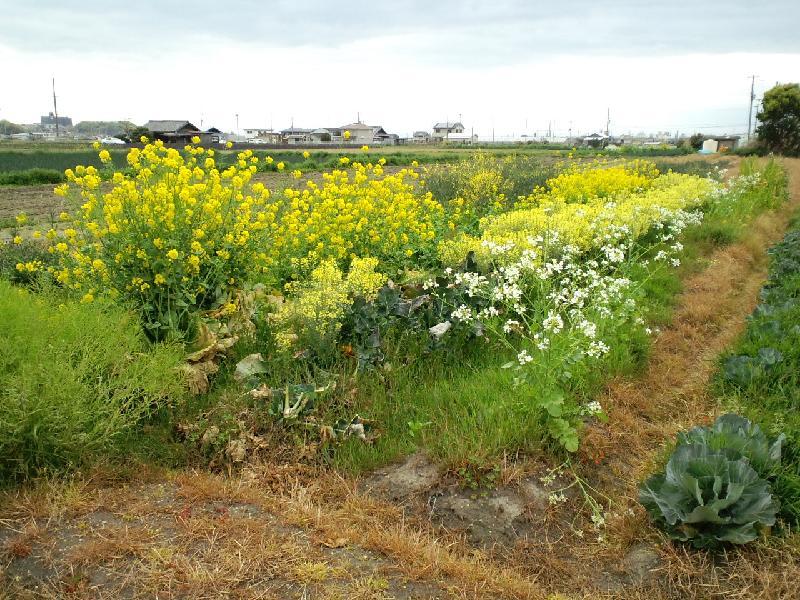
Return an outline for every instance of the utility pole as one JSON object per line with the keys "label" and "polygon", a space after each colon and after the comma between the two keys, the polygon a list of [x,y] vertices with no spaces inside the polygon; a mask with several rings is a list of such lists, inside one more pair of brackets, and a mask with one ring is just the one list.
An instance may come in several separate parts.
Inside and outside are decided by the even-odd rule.
{"label": "utility pole", "polygon": [[57,108],[57,104],[54,79],[53,77],[52,82],[53,99],[54,109],[55,126],[56,138],[60,137],[59,136],[59,124]]}
{"label": "utility pole", "polygon": [[747,140],[749,144],[751,137],[753,100],[755,99],[754,87],[754,83],[756,75],[751,75],[751,83],[750,98],[748,118],[748,129]]}
{"label": "utility pole", "polygon": [[239,136],[239,114],[237,113],[235,113],[236,125],[236,133],[237,139]]}
{"label": "utility pole", "polygon": [[610,133],[610,106],[607,110],[607,115],[606,132],[606,137],[609,137]]}

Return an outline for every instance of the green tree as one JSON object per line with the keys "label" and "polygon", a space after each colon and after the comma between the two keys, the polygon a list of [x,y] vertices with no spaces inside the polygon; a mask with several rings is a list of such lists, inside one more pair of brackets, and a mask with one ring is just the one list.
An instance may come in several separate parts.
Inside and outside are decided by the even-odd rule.
{"label": "green tree", "polygon": [[117,136],[130,143],[139,143],[142,136],[150,137],[150,132],[146,127],[140,126],[136,126],[131,124],[131,127],[127,128],[124,134]]}
{"label": "green tree", "polygon": [[704,135],[700,133],[694,133],[689,139],[689,143],[691,147],[697,150],[701,149],[704,141],[706,139]]}
{"label": "green tree", "polygon": [[757,113],[757,118],[760,123],[756,129],[759,142],[769,151],[789,156],[800,156],[800,84],[794,83],[777,85],[764,94],[762,110]]}
{"label": "green tree", "polygon": [[12,134],[21,133],[25,131],[21,126],[11,122],[7,120],[0,120],[0,135],[8,135]]}

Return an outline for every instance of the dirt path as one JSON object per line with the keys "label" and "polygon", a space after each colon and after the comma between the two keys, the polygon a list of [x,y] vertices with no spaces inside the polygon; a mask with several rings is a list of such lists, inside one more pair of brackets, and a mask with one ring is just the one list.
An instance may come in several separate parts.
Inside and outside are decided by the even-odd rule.
{"label": "dirt path", "polygon": [[650,526],[635,500],[636,484],[649,472],[664,442],[678,430],[712,417],[716,408],[706,389],[716,356],[740,334],[766,275],[765,249],[781,237],[790,216],[800,204],[800,160],[786,162],[792,178],[792,201],[778,212],[759,216],[743,241],[713,253],[706,268],[686,281],[671,324],[656,338],[648,369],[639,379],[612,381],[601,401],[610,413],[609,425],[588,430],[578,469],[588,483],[611,500],[604,528],[594,529],[575,483],[563,491],[563,503],[557,493],[573,482],[566,473],[548,478],[546,465],[533,461],[504,464],[498,490],[460,490],[440,480],[433,465],[420,456],[361,481],[290,465],[255,465],[234,478],[201,472],[136,474],[136,485],[98,475],[25,489],[0,500],[0,597],[60,598],[575,598],[794,598],[800,570],[796,551],[786,542],[731,553],[714,562],[707,554],[688,554],[663,540]]}

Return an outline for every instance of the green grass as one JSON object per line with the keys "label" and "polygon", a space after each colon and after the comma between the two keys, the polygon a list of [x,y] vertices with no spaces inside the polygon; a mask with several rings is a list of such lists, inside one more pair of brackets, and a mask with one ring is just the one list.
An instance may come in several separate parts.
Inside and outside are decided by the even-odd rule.
{"label": "green grass", "polygon": [[0,172],[0,185],[26,185],[55,184],[64,182],[66,179],[64,173],[54,169],[32,168],[27,170],[4,172]]}
{"label": "green grass", "polygon": [[[73,168],[77,165],[92,166],[100,169],[102,165],[97,152],[90,147],[83,149],[34,149],[30,150],[20,149],[8,149],[0,147],[0,174],[15,172],[24,172],[36,169],[55,171],[62,173],[69,168]],[[126,165],[126,150],[108,149],[116,167],[121,168]]]}
{"label": "green grass", "polygon": [[[355,149],[309,149],[310,158],[303,158],[304,149],[253,149],[253,153],[261,158],[270,156],[275,160],[271,167],[261,163],[263,170],[275,170],[278,162],[284,162],[289,170],[297,168],[303,171],[325,170],[338,166],[338,158],[345,155],[352,160],[375,163],[382,157],[389,166],[408,166],[414,161],[424,164],[450,162],[468,157],[478,150],[498,157],[510,155],[561,156],[573,150],[567,146],[534,144],[486,145],[460,147],[451,145],[433,146],[400,146],[372,147],[365,153]],[[60,172],[78,165],[102,167],[96,151],[85,143],[54,144],[30,143],[7,143],[0,145],[0,185],[15,184],[26,185],[26,181],[13,179],[7,181],[3,178],[4,174],[23,172],[33,173],[33,169]],[[606,156],[613,157],[650,157],[682,155],[688,153],[682,149],[634,147],[624,148],[614,151],[590,148],[577,148],[573,154],[580,157]],[[105,148],[110,152],[115,167],[125,169],[128,148]],[[232,150],[216,149],[219,165],[229,165],[234,161],[239,150],[235,146]],[[37,181],[31,183],[55,183],[59,181]]]}
{"label": "green grass", "polygon": [[173,346],[148,346],[134,316],[116,308],[82,304],[47,291],[35,294],[0,280],[0,371],[3,375],[0,391],[0,483],[72,468],[120,454],[126,446],[126,437],[166,405],[181,398],[183,385],[174,370],[182,355],[181,349]]}

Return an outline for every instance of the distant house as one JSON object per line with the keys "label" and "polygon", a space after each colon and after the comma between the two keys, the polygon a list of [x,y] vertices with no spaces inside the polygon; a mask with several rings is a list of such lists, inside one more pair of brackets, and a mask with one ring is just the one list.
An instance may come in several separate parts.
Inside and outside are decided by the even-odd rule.
{"label": "distant house", "polygon": [[433,133],[432,137],[434,141],[446,140],[453,134],[460,134],[464,132],[464,125],[459,122],[446,122],[436,123],[433,127]]}
{"label": "distant house", "polygon": [[593,147],[604,147],[608,144],[609,140],[608,136],[600,133],[593,133],[583,138],[583,143],[588,146]]}
{"label": "distant house", "polygon": [[282,143],[293,145],[296,145],[309,143],[310,137],[312,130],[308,129],[296,128],[292,126],[291,128],[285,129],[280,132]]}
{"label": "distant house", "polygon": [[222,131],[215,127],[211,127],[205,132],[200,136],[204,143],[220,143],[222,140]]}
{"label": "distant house", "polygon": [[56,117],[52,111],[46,116],[40,116],[40,126],[45,130],[50,131],[56,129],[56,124],[60,128],[73,127],[72,118],[63,116]]}
{"label": "distant house", "polygon": [[391,145],[396,144],[399,137],[394,134],[390,134],[381,126],[373,126],[373,138],[372,143],[376,144],[385,145]]}
{"label": "distant house", "polygon": [[244,133],[246,140],[253,143],[276,144],[280,144],[282,140],[282,136],[280,132],[276,132],[271,128],[244,128]]}
{"label": "distant house", "polygon": [[191,143],[192,137],[199,137],[202,144],[218,143],[220,140],[220,132],[217,128],[212,128],[204,132],[190,122],[183,120],[150,120],[143,126],[148,130],[150,139],[155,140],[159,140],[169,144],[183,145]]}
{"label": "distant house", "polygon": [[[373,127],[360,122],[356,122],[345,125],[340,128],[342,131],[342,139],[347,143],[364,145],[374,143],[375,131]],[[349,139],[344,140],[344,133],[349,131],[350,135]]]}
{"label": "distant house", "polygon": [[421,130],[413,132],[412,141],[415,143],[427,143],[431,141],[431,135],[426,131]]}
{"label": "distant house", "polygon": [[462,133],[453,133],[448,135],[446,139],[447,142],[453,144],[476,144],[478,141],[478,134]]}

